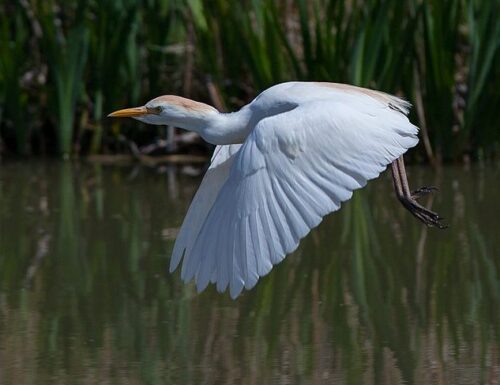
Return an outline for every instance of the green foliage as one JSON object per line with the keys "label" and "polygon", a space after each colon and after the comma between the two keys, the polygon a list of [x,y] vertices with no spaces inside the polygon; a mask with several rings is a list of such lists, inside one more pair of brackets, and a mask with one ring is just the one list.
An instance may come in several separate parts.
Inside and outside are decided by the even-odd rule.
{"label": "green foliage", "polygon": [[0,24],[0,122],[5,122],[0,127],[0,141],[3,136],[8,141],[14,142],[14,147],[15,151],[23,155],[28,152],[29,128],[29,124],[26,113],[28,102],[28,94],[21,86],[21,79],[26,68],[25,61],[25,53],[28,48],[28,30],[24,24],[25,20],[20,13],[16,13],[12,19],[6,20]]}
{"label": "green foliage", "polygon": [[498,112],[496,108],[500,103],[500,57],[499,53],[500,47],[500,1],[489,1],[469,0],[467,6],[468,43],[471,50],[468,60],[468,73],[467,85],[469,94],[466,105],[464,121],[464,132],[461,145],[472,148],[479,146],[490,154],[494,149],[494,145],[499,143],[499,123]]}
{"label": "green foliage", "polygon": [[87,60],[89,37],[89,32],[84,23],[85,7],[84,3],[79,4],[75,9],[69,9],[65,17],[71,18],[68,28],[64,24],[68,20],[62,20],[55,12],[55,2],[47,1],[39,4],[37,15],[43,30],[41,44],[49,69],[48,93],[50,100],[49,107],[57,128],[58,145],[57,149],[60,154],[66,157],[70,154],[73,140],[74,120],[76,116],[77,103],[82,95],[84,83],[84,71]]}
{"label": "green foliage", "polygon": [[[99,1],[92,5],[92,12],[95,16],[95,21],[88,24],[91,36],[89,60],[93,68],[88,74],[89,82],[88,93],[89,101],[93,104],[91,120],[95,123],[91,152],[99,152],[102,139],[102,122],[107,110],[111,111],[117,107],[119,103],[130,101],[137,102],[139,95],[140,79],[138,65],[138,41],[139,13],[136,1],[113,2],[109,1]],[[123,100],[123,95],[130,95],[129,99]]]}
{"label": "green foliage", "polygon": [[[66,2],[52,0],[45,2],[24,1],[22,6],[1,5],[0,59],[1,135],[10,151],[26,154],[32,137],[56,130],[60,153],[100,152],[116,131],[103,130],[109,123],[102,119],[114,108],[136,104],[163,93],[176,93],[208,101],[207,80],[213,82],[226,105],[236,108],[250,100],[261,90],[278,82],[297,79],[346,82],[404,95],[417,106],[414,118],[424,129],[422,134],[432,147],[426,151],[446,160],[458,159],[466,153],[476,157],[493,156],[500,143],[500,119],[496,111],[500,98],[500,47],[500,0],[431,0],[427,1],[367,0],[340,1],[336,0],[250,0],[234,2],[219,0],[150,0],[142,2],[131,0],[74,0]],[[20,81],[24,74],[48,66],[48,81],[35,87],[24,86]],[[149,137],[143,133],[130,134],[138,141]],[[41,36],[33,33],[33,25],[41,25]],[[35,55],[24,55],[28,46],[35,51]],[[31,115],[24,112],[30,99]],[[90,145],[84,142],[90,136]]]}

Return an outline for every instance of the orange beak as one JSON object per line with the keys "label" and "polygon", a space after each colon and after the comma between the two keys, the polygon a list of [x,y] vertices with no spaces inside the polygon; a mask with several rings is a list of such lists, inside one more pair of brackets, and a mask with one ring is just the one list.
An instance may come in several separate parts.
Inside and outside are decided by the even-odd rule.
{"label": "orange beak", "polygon": [[113,112],[108,115],[108,117],[114,117],[118,118],[129,117],[136,117],[145,115],[149,113],[148,109],[146,107],[142,106],[142,107],[129,108],[123,109]]}

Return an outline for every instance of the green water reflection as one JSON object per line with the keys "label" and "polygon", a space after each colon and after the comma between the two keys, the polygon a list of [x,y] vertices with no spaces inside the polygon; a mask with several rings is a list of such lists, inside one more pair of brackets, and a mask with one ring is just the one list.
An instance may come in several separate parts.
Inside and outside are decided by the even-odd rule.
{"label": "green water reflection", "polygon": [[178,274],[167,274],[168,259],[176,232],[199,180],[168,169],[161,173],[152,169],[43,162],[39,163],[7,163],[0,167],[0,383],[73,384],[87,383],[164,384],[488,384],[500,377],[500,225],[500,171],[497,167],[445,168],[437,174],[423,169],[410,169],[413,185],[438,184],[442,189],[434,198],[433,207],[449,220],[450,228],[445,231],[426,229],[405,212],[393,197],[391,181],[387,174],[361,191],[337,213],[330,216],[303,241],[299,249],[259,282],[256,288],[234,301],[211,288],[198,296],[192,285],[184,287]]}

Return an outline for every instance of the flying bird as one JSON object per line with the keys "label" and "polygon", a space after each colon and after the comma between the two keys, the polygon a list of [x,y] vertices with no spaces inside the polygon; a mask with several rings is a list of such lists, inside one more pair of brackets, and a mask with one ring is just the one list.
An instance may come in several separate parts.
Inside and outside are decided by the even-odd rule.
{"label": "flying bird", "polygon": [[159,96],[140,107],[124,109],[111,113],[109,117],[131,117],[148,124],[174,126],[196,132],[206,141],[216,146],[210,165],[189,208],[175,243],[170,263],[171,273],[182,262],[181,278],[186,282],[195,280],[198,291],[204,290],[209,283],[214,283],[220,293],[228,288],[233,299],[244,289],[250,289],[278,263],[297,248],[301,239],[320,223],[324,216],[339,209],[342,203],[350,199],[354,191],[366,185],[367,181],[375,178],[390,165],[397,197],[406,209],[426,225],[443,228],[439,215],[420,205],[416,199],[436,189],[429,186],[410,192],[402,154],[418,143],[418,128],[408,120],[409,102],[383,92],[337,83],[315,82],[288,82],[273,86],[259,94],[252,102],[233,113],[221,113],[212,106],[174,95]]}

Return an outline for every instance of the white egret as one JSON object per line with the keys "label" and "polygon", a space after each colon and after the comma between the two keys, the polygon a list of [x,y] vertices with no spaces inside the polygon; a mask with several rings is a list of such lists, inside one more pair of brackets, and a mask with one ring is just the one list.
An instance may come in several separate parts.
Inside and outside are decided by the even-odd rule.
{"label": "white egret", "polygon": [[229,285],[231,297],[236,298],[244,288],[249,289],[276,264],[297,248],[300,240],[322,221],[323,216],[340,209],[341,203],[351,198],[353,191],[364,186],[368,180],[375,178],[391,164],[397,197],[409,211],[428,226],[443,227],[437,214],[421,206],[415,199],[435,189],[423,187],[412,194],[408,186],[402,155],[417,144],[418,129],[406,117],[411,104],[397,97],[378,91],[343,84],[311,82],[289,82],[276,85],[264,91],[249,104],[234,113],[221,113],[211,106],[174,95],[159,96],[142,106],[113,112],[110,117],[132,117],[148,124],[171,125],[198,133],[207,142],[217,145],[208,170],[190,206],[175,243],[169,270],[174,271],[183,258],[181,277],[186,282],[195,280],[199,292],[212,281],[222,293]]}

